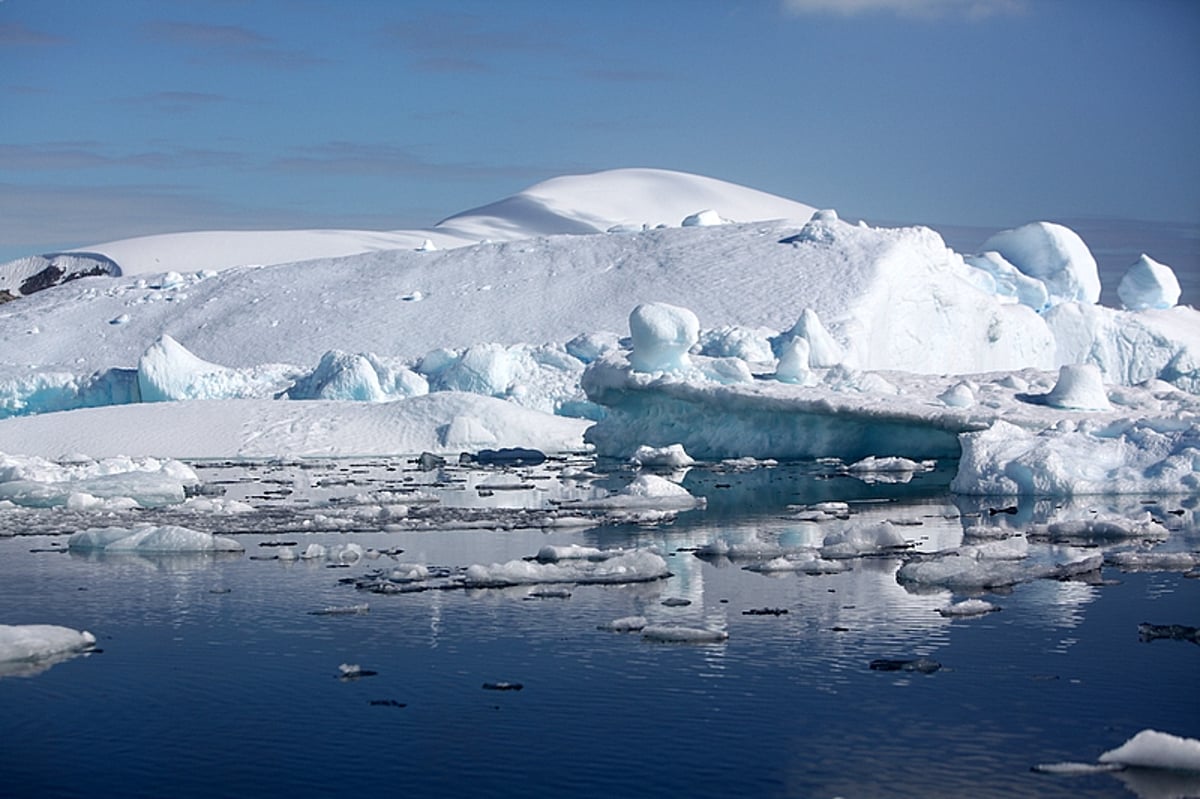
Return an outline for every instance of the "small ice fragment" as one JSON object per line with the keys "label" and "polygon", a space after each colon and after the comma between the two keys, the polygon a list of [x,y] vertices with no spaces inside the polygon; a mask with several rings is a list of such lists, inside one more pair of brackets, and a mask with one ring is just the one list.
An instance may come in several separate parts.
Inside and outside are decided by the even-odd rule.
{"label": "small ice fragment", "polygon": [[644,616],[629,616],[616,619],[606,623],[598,625],[598,629],[607,631],[618,632],[622,632],[641,631],[647,626],[648,622]]}
{"label": "small ice fragment", "polygon": [[658,642],[687,643],[714,643],[726,641],[729,637],[728,631],[678,626],[657,625],[643,628],[643,639]]}
{"label": "small ice fragment", "polygon": [[968,617],[984,615],[1001,610],[1000,607],[980,599],[967,599],[938,609],[938,613],[944,617]]}

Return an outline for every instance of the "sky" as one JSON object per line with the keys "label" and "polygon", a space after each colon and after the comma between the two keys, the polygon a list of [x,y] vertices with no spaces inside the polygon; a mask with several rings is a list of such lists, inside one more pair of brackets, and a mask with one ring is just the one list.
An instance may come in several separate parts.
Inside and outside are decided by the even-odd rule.
{"label": "sky", "polygon": [[876,223],[917,223],[993,231],[1036,219],[1146,221],[1182,235],[1195,253],[1200,234],[1200,2],[1189,0],[624,0],[559,2],[472,0],[0,0],[0,260],[158,232],[207,229],[342,228],[397,229],[428,225],[558,175],[634,166],[676,169],[742,184]]}

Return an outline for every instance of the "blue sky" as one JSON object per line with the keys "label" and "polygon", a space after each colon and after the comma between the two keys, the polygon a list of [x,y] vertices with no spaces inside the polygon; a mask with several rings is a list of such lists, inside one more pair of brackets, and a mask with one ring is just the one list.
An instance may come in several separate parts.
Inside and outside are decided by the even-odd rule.
{"label": "blue sky", "polygon": [[353,227],[388,229],[422,225],[510,194],[550,176],[624,166],[652,166],[694,172],[766,190],[873,222],[905,222],[1002,228],[1034,219],[1117,218],[1200,225],[1200,2],[1181,0],[573,0],[563,2],[254,0],[0,0],[0,259],[147,233],[212,228]]}

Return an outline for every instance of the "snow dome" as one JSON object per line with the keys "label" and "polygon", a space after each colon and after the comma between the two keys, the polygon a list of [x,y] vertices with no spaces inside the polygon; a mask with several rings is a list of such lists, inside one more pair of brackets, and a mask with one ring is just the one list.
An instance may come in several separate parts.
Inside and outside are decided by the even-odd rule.
{"label": "snow dome", "polygon": [[1097,265],[1094,257],[1084,242],[1075,232],[1064,226],[1048,222],[1033,222],[1014,229],[1002,231],[985,240],[982,248],[984,252],[994,251],[1025,275],[1041,280],[1046,285],[1049,305],[1075,300],[1090,303],[1099,302],[1101,287]]}

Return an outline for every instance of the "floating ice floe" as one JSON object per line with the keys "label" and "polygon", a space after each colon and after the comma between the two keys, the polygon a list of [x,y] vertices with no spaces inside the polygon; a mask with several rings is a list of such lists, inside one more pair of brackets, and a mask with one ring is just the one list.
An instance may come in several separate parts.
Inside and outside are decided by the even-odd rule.
{"label": "floating ice floe", "polygon": [[664,625],[645,626],[641,631],[643,639],[651,641],[671,643],[719,643],[728,640],[730,634],[726,631],[682,626]]}
{"label": "floating ice floe", "polygon": [[68,550],[85,552],[128,553],[147,554],[176,553],[239,552],[245,551],[243,545],[234,539],[172,525],[161,526],[141,525],[130,528],[111,527],[107,528],[94,528],[73,533],[68,539]]}
{"label": "floating ice floe", "polygon": [[606,631],[617,632],[635,632],[643,630],[649,624],[645,616],[629,616],[619,618],[603,624],[598,625],[598,629]]}
{"label": "floating ice floe", "polygon": [[[1089,764],[1063,763],[1035,766],[1036,771],[1047,773],[1066,774],[1084,774],[1117,768],[1158,769],[1190,773],[1193,778],[1191,791],[1200,786],[1200,756],[1200,740],[1182,737],[1151,729],[1143,729],[1119,747],[1103,752],[1099,758],[1099,768]],[[1182,793],[1171,793],[1172,797],[1193,795],[1186,791]]]}
{"label": "floating ice floe", "polygon": [[631,459],[643,468],[658,469],[681,469],[692,465],[696,463],[680,444],[673,444],[662,447],[639,446]]}
{"label": "floating ice floe", "polygon": [[986,430],[964,434],[960,438],[963,453],[951,489],[960,494],[1062,496],[1135,493],[1152,494],[1185,494],[1200,490],[1200,422],[1181,420],[1153,420],[1084,426],[1065,425],[1060,429],[1033,433],[999,420]]}
{"label": "floating ice floe", "polygon": [[619,510],[653,510],[676,511],[705,507],[706,499],[695,497],[685,488],[659,475],[642,473],[637,476],[626,486],[618,492],[610,496],[592,500],[585,500],[563,503],[564,507],[576,509]]}
{"label": "floating ice floe", "polygon": [[665,578],[670,574],[665,560],[657,554],[646,550],[633,550],[602,560],[578,560],[545,563],[523,560],[515,560],[500,564],[475,564],[467,568],[463,582],[464,587],[496,587],[550,583],[603,584],[649,582]]}
{"label": "floating ice floe", "polygon": [[37,507],[112,508],[140,507],[151,508],[182,503],[190,490],[199,484],[199,479],[192,469],[179,461],[150,458],[115,457],[99,460],[85,458],[59,463],[38,457],[25,457],[0,453],[0,501],[7,500],[17,505]]}
{"label": "floating ice floe", "polygon": [[[743,568],[749,571],[765,574],[775,574],[787,572],[795,572],[813,575],[835,574],[847,571],[852,567],[844,560],[834,560],[825,558],[813,550],[793,550],[783,555],[747,565]],[[737,550],[730,550],[736,556],[730,559],[736,559]]]}
{"label": "floating ice floe", "polygon": [[1045,578],[1063,579],[1097,571],[1105,560],[1102,554],[1076,548],[1048,546],[1030,548],[1023,539],[1015,538],[975,545],[967,545],[929,555],[915,555],[896,572],[896,581],[917,591],[926,588],[946,588],[965,591],[999,587]]}
{"label": "floating ice floe", "polygon": [[852,558],[864,555],[895,551],[907,548],[910,544],[893,524],[887,521],[868,526],[855,525],[826,536],[820,550],[820,555],[827,559]]}
{"label": "floating ice floe", "polygon": [[1125,571],[1166,571],[1187,572],[1200,566],[1200,552],[1163,551],[1155,549],[1149,550],[1126,550],[1109,552],[1104,555],[1104,562]]}
{"label": "floating ice floe", "polygon": [[1056,543],[1067,543],[1081,545],[1090,545],[1135,540],[1145,541],[1166,539],[1169,534],[1167,529],[1153,519],[1147,511],[1134,518],[1105,514],[1079,519],[1063,519],[1043,525],[1036,525],[1026,533],[1031,540],[1046,540]]}
{"label": "floating ice floe", "polygon": [[980,616],[1001,610],[1000,607],[981,599],[971,598],[939,608],[938,613],[944,617],[958,618]]}
{"label": "floating ice floe", "polygon": [[61,626],[40,624],[22,625],[0,625],[0,676],[36,673],[40,668],[25,669],[16,664],[52,660],[56,661],[63,656],[87,651],[94,647],[96,639],[92,633]]}

